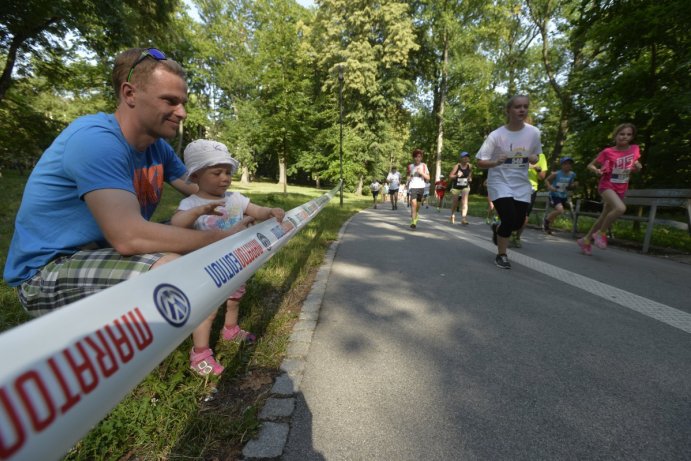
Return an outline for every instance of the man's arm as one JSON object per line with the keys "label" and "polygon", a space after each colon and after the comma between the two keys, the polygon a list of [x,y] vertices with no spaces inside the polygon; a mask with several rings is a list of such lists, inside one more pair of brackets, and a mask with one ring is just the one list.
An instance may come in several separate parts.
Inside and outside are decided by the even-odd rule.
{"label": "man's arm", "polygon": [[119,254],[129,255],[158,252],[167,252],[185,254],[227,237],[232,232],[224,231],[200,231],[150,222],[146,220],[141,216],[139,203],[135,195],[128,191],[117,189],[100,189],[85,194],[84,199],[88,207],[102,231],[106,239]]}

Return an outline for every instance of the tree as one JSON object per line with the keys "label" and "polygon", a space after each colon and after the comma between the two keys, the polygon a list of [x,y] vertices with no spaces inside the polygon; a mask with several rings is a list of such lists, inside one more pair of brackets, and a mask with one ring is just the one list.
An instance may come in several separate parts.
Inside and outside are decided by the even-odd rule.
{"label": "tree", "polygon": [[[344,68],[345,135],[344,148],[344,175],[348,172],[355,178],[346,175],[348,186],[360,191],[364,177],[389,168],[385,163],[396,154],[395,150],[401,148],[400,137],[387,128],[391,122],[386,119],[402,107],[404,97],[412,91],[413,87],[406,68],[410,53],[418,48],[413,31],[412,21],[407,4],[391,0],[374,3],[368,1],[326,0],[319,1],[311,41],[319,72],[318,77],[322,83],[321,91],[336,96],[338,91],[337,70],[340,65]],[[392,126],[402,126],[397,121]]]}
{"label": "tree", "polygon": [[6,61],[0,79],[0,102],[4,98],[12,83],[14,74],[26,75],[31,74],[37,63],[48,62],[59,64],[62,59],[76,51],[62,39],[76,32],[76,40],[83,39],[90,49],[103,59],[124,46],[145,38],[164,35],[171,15],[178,4],[178,0],[159,0],[154,3],[131,0],[116,2],[106,2],[90,0],[5,0],[0,15],[0,50]]}

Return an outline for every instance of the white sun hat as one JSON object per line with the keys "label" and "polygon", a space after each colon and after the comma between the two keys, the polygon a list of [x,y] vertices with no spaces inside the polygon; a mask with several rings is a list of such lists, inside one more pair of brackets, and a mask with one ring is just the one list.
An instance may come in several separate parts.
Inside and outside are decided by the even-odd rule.
{"label": "white sun hat", "polygon": [[184,151],[184,162],[187,169],[187,178],[196,172],[204,168],[216,165],[229,165],[231,168],[231,174],[235,173],[239,166],[239,162],[232,158],[225,144],[216,141],[199,139],[194,141],[187,145]]}

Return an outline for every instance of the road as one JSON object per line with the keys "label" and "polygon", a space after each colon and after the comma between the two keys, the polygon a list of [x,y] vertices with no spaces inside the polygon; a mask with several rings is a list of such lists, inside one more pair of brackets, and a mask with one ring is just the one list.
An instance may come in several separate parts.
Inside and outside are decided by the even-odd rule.
{"label": "road", "polygon": [[447,214],[424,208],[416,230],[409,229],[408,211],[403,204],[395,212],[384,204],[357,214],[350,222],[339,245],[330,273],[282,460],[456,460],[621,459],[672,460],[691,459],[691,265],[612,247],[583,256],[568,232],[552,237],[530,228],[524,234],[524,247],[508,253],[514,269],[501,270],[494,265],[495,250],[488,225],[476,218],[468,226],[450,225]]}

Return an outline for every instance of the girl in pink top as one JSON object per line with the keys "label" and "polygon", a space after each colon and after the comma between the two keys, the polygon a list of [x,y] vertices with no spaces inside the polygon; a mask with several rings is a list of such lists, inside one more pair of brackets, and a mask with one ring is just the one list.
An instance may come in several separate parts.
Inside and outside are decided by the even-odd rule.
{"label": "girl in pink top", "polygon": [[597,174],[600,178],[598,188],[603,204],[602,212],[587,234],[577,242],[583,254],[591,255],[591,240],[598,248],[605,249],[607,245],[606,231],[615,220],[625,213],[626,207],[623,201],[624,196],[628,188],[630,174],[641,170],[642,166],[639,161],[640,155],[639,145],[630,144],[636,133],[636,127],[630,123],[625,123],[616,127],[614,134],[615,146],[607,148],[600,152],[596,158],[588,164],[587,169]]}

